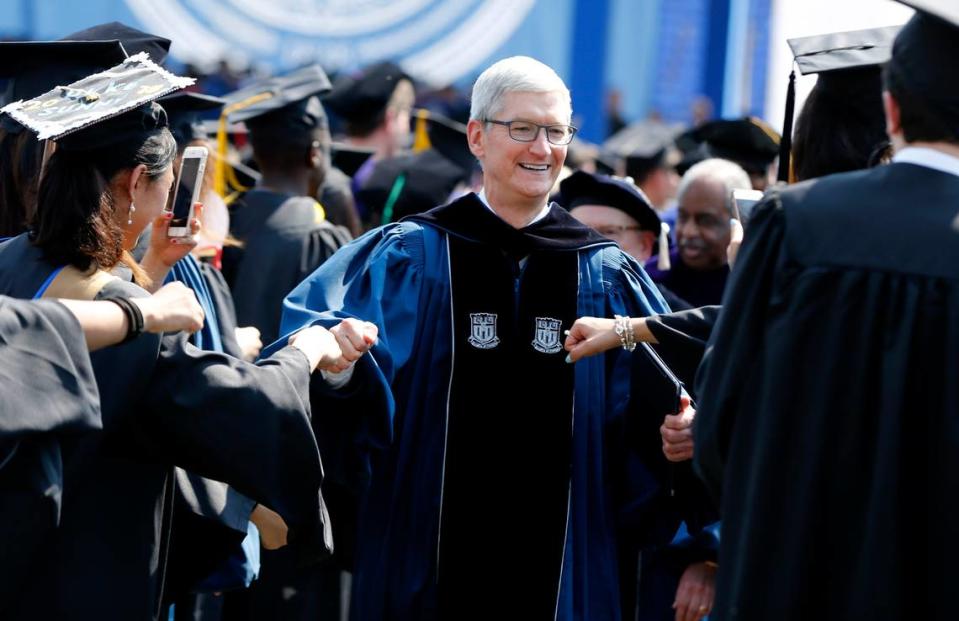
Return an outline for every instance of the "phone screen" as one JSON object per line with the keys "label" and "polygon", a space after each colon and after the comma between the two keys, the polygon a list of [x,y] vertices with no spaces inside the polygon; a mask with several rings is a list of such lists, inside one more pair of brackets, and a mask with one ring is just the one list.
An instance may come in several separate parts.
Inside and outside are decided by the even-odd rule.
{"label": "phone screen", "polygon": [[734,215],[741,223],[745,227],[752,214],[753,209],[758,202],[763,198],[763,193],[759,191],[749,190],[734,190],[733,195]]}
{"label": "phone screen", "polygon": [[201,162],[201,158],[183,158],[179,177],[175,185],[174,192],[172,197],[173,203],[172,208],[173,216],[169,227],[188,227],[192,200],[195,187],[198,181],[198,175]]}

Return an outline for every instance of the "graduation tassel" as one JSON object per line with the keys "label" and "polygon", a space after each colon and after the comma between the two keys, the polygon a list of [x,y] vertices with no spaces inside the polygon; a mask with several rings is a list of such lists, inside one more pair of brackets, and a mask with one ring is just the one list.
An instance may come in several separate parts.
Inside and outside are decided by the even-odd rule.
{"label": "graduation tassel", "polygon": [[219,118],[217,133],[216,158],[214,172],[214,190],[222,197],[227,198],[227,184],[228,178],[238,190],[242,188],[237,179],[235,173],[227,161],[228,140],[227,135],[227,127],[229,115],[252,105],[273,97],[274,93],[264,92],[224,107]]}
{"label": "graduation tassel", "polygon": [[671,269],[671,264],[669,252],[669,243],[668,245],[670,226],[666,223],[662,221],[658,241],[658,253],[657,268],[662,271],[667,271]]}
{"label": "graduation tassel", "polygon": [[780,143],[779,162],[777,181],[786,182],[790,182],[791,156],[791,139],[793,127],[793,122],[795,99],[795,70],[790,73],[787,91],[786,102],[782,136]]}
{"label": "graduation tassel", "polygon": [[415,111],[416,120],[414,132],[414,139],[412,149],[413,153],[419,153],[432,147],[427,128],[427,120],[430,114],[428,110],[420,108]]}

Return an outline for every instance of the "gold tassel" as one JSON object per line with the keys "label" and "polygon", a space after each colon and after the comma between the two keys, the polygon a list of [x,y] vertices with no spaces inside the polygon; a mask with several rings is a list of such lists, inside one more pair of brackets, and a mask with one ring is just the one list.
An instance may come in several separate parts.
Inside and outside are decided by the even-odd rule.
{"label": "gold tassel", "polygon": [[271,92],[263,92],[238,102],[225,106],[222,111],[218,122],[215,166],[214,173],[214,190],[222,197],[227,198],[227,187],[228,183],[236,190],[242,191],[246,189],[239,182],[233,169],[227,162],[228,143],[227,128],[229,115],[263,101],[270,99],[275,95]]}
{"label": "gold tassel", "polygon": [[414,133],[414,139],[412,149],[413,153],[419,153],[432,147],[427,128],[427,123],[430,113],[428,110],[420,108],[414,111],[416,118]]}
{"label": "gold tassel", "polygon": [[670,228],[668,224],[662,221],[659,237],[658,246],[658,253],[657,268],[662,271],[667,271],[671,269],[671,265],[669,251],[669,234]]}

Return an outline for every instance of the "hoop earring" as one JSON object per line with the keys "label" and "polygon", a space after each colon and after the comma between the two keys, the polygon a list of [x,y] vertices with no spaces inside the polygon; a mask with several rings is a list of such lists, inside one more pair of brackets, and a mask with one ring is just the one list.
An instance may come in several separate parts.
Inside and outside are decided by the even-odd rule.
{"label": "hoop earring", "polygon": [[128,220],[127,224],[132,226],[133,222],[133,214],[135,213],[136,209],[134,203],[131,201],[128,214]]}

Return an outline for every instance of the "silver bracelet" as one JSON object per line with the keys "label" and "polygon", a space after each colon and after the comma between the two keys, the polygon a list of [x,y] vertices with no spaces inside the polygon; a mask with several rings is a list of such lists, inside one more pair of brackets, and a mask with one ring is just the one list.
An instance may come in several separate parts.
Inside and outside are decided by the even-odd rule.
{"label": "silver bracelet", "polygon": [[623,349],[630,352],[634,351],[636,347],[635,335],[631,325],[629,316],[614,315],[614,331],[619,338]]}

